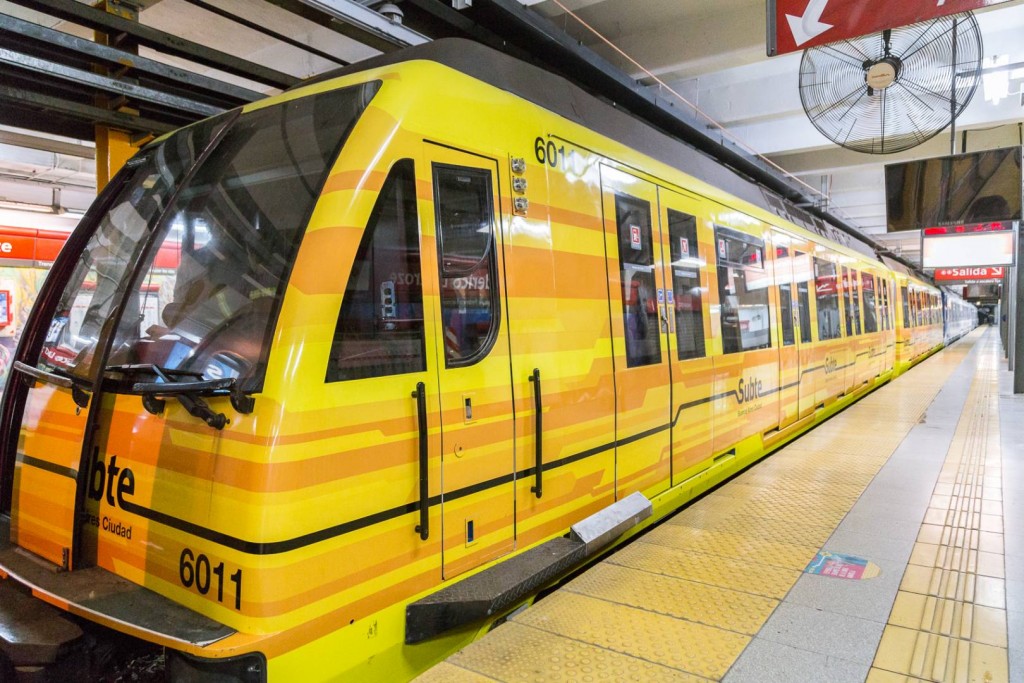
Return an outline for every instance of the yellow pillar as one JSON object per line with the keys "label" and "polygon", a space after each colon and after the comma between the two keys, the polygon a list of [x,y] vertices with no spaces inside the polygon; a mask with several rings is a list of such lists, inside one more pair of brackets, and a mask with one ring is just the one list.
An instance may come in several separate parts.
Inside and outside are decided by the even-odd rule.
{"label": "yellow pillar", "polygon": [[[129,132],[102,125],[95,125],[96,158],[96,184],[97,192],[101,191],[109,181],[143,143],[149,140],[151,136],[134,136]],[[117,0],[101,0],[96,7],[126,19],[138,21],[138,9],[129,4],[125,4]],[[130,107],[123,97],[112,98],[100,97],[96,104],[109,109],[137,115],[138,112]],[[108,35],[100,32],[95,32],[95,41],[107,45],[111,45],[137,54],[137,45],[129,38],[113,43]],[[104,73],[110,73],[109,69],[104,69]]]}
{"label": "yellow pillar", "polygon": [[96,125],[95,130],[96,154],[96,181],[97,192],[103,189],[113,176],[137,150],[137,145],[132,143],[132,136],[127,132],[100,125]]}

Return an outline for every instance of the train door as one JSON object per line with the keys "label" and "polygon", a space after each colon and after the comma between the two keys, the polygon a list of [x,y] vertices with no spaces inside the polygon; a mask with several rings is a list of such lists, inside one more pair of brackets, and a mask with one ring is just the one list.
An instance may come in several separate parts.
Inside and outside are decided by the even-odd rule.
{"label": "train door", "polygon": [[775,255],[774,264],[774,273],[779,303],[778,309],[779,349],[779,429],[785,428],[799,419],[803,414],[804,402],[801,369],[806,367],[806,359],[802,357],[803,343],[801,337],[803,325],[801,318],[800,307],[809,305],[809,295],[806,276],[801,293],[797,272],[802,263],[798,261],[807,254],[797,250],[798,240],[780,232],[772,231],[772,241]]}
{"label": "train door", "polygon": [[799,390],[798,411],[799,419],[811,414],[815,408],[818,385],[821,379],[821,374],[810,370],[813,363],[812,336],[812,327],[811,298],[814,291],[814,269],[811,255],[812,245],[806,242],[794,242],[793,247],[794,294],[796,298],[796,314],[797,318],[796,339],[800,369],[799,378],[800,385]]}
{"label": "train door", "polygon": [[[82,457],[82,445],[88,430],[90,395],[81,388],[88,383],[72,379],[70,373],[44,371],[32,366],[18,364],[14,367],[31,383],[27,388],[12,489],[11,522],[11,542],[67,570],[73,569],[81,539],[81,531],[77,511],[81,509],[88,468]],[[56,341],[69,333],[70,315],[66,315],[57,315],[51,323],[43,353],[60,354]],[[65,359],[44,357],[39,363],[61,368]]]}
{"label": "train door", "polygon": [[713,361],[708,352],[710,336],[707,259],[712,247],[711,229],[701,217],[704,212],[697,199],[659,188],[661,223],[668,243],[663,252],[667,257],[665,298],[668,311],[669,340],[668,351],[672,382],[671,405],[672,480],[677,484],[696,473],[691,469],[711,456],[713,432],[712,403],[706,399],[711,393],[713,374]]}
{"label": "train door", "polygon": [[[26,347],[39,349],[14,366],[28,386],[11,382],[7,391],[24,392],[11,499],[11,540],[17,545],[67,570],[95,564],[95,555],[86,558],[83,550],[90,528],[84,516],[87,494],[93,503],[117,492],[117,463],[109,463],[111,470],[98,461],[98,450],[82,446],[92,442],[104,398],[94,395],[96,371],[104,356],[100,346],[112,327],[127,271],[124,264],[139,254],[144,233],[123,229],[116,221],[106,221],[89,240],[72,272],[64,261],[57,264],[65,267],[50,274],[53,281],[68,280],[56,299],[44,338],[29,343]],[[153,204],[141,200],[130,215],[145,215]],[[125,200],[114,211],[130,204]]]}
{"label": "train door", "polygon": [[601,172],[612,333],[616,400],[616,493],[619,498],[638,490],[650,496],[668,487],[671,474],[670,410],[671,402],[670,370],[667,350],[668,322],[665,300],[661,229],[657,190],[655,185],[603,165]]}
{"label": "train door", "polygon": [[423,231],[436,234],[436,263],[438,302],[435,311],[437,369],[441,420],[441,476],[443,575],[448,579],[514,549],[514,432],[509,343],[503,272],[501,216],[497,162],[492,158],[455,151],[446,147],[426,145],[432,184],[434,230]]}
{"label": "train door", "polygon": [[774,312],[777,303],[772,277],[768,227],[743,215],[723,211],[714,225],[714,235],[717,265],[713,287],[718,289],[719,316],[712,315],[712,324],[718,323],[721,331],[721,355],[715,358],[714,382],[712,395],[714,399],[714,452],[720,454],[745,438],[778,429],[779,354],[776,343],[778,322]]}

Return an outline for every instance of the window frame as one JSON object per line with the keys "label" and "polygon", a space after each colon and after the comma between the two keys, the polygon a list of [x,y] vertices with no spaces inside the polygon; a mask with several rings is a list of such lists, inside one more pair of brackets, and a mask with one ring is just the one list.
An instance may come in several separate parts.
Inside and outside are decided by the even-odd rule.
{"label": "window frame", "polygon": [[[422,243],[422,235],[418,205],[415,194],[416,182],[415,161],[411,158],[402,158],[396,160],[388,171],[369,216],[354,257],[339,311],[337,324],[332,338],[325,376],[325,384],[392,377],[423,372],[427,371],[426,316],[427,309],[424,303],[424,289]],[[392,371],[379,374],[368,374],[356,376],[344,376],[340,367],[334,370],[332,363],[339,340],[338,335],[348,302],[349,284],[354,276],[360,254],[372,246],[379,223],[379,217],[385,208],[384,204],[390,184],[405,167],[407,166],[412,188],[413,196],[414,214],[410,219],[415,230],[415,239],[419,263],[420,299],[420,368],[403,370],[398,372]],[[375,284],[372,289],[377,290],[379,286]],[[376,302],[376,290],[373,296]],[[373,267],[371,264],[371,281]]]}
{"label": "window frame", "polygon": [[[723,355],[758,351],[773,348],[772,337],[772,322],[771,301],[769,290],[774,281],[767,269],[766,258],[767,240],[725,225],[713,224],[713,233],[716,246],[716,273],[718,278],[719,330],[721,334]],[[725,307],[723,301],[725,294],[723,276],[723,269],[736,268],[745,272],[760,271],[770,280],[763,289],[767,331],[767,343],[746,349],[741,345],[735,349],[727,348],[726,341],[735,338],[741,340],[743,336],[727,335],[725,327],[725,317],[721,310]],[[732,240],[745,243],[755,248],[758,255],[756,264],[738,263],[729,259],[730,250],[729,243],[722,240]],[[725,249],[725,256],[721,255],[723,245]],[[746,284],[746,275],[743,282]]]}
{"label": "window frame", "polygon": [[[655,253],[655,247],[661,247],[655,242],[654,207],[658,204],[616,189],[613,194],[620,283],[619,291],[621,300],[623,332],[623,347],[627,369],[647,367],[661,364],[664,359],[662,344],[663,329],[661,317],[661,304],[658,300],[658,259]],[[638,341],[630,338],[629,305],[626,290],[625,270],[627,265],[647,273],[651,276],[652,291],[649,293],[655,305],[655,338],[657,342],[657,354],[653,353],[654,349],[641,346],[631,347],[631,343]],[[624,257],[628,252],[622,247],[631,236],[623,233],[623,222],[620,210],[621,203],[631,204],[633,209],[645,206],[646,224],[646,234],[640,234],[641,241],[646,239],[649,247],[650,264],[628,262]],[[660,239],[660,228],[657,233]],[[642,245],[640,251],[644,251]]]}
{"label": "window frame", "polygon": [[[438,171],[443,169],[467,171],[480,174],[486,177],[490,232],[489,243],[485,257],[488,261],[488,271],[490,286],[489,299],[491,315],[491,324],[484,341],[473,355],[453,360],[449,359],[443,348],[443,339],[441,345],[446,369],[467,367],[478,363],[484,359],[494,347],[500,331],[502,314],[497,261],[497,208],[494,198],[494,174],[492,169],[434,161],[430,165],[431,181],[433,186],[435,241],[437,252],[439,314],[443,330],[444,303],[441,293],[442,281],[453,277],[444,275],[443,227],[438,214],[441,205],[440,188],[438,181]],[[468,277],[464,274],[455,277]]]}
{"label": "window frame", "polygon": [[[672,301],[678,362],[707,357],[707,335],[705,331],[706,311],[702,273],[706,265],[702,265],[700,257],[698,217],[692,214],[666,206],[666,217],[669,230],[670,246],[669,250],[670,260],[669,264],[671,283]],[[681,297],[676,290],[676,260],[686,263],[696,269],[696,283],[700,337],[699,344],[693,353],[684,355],[680,332],[681,328],[679,314],[676,308]],[[673,234],[673,213],[677,216],[675,224],[692,222],[692,234],[683,235]],[[689,241],[688,254],[684,257],[679,247],[679,259],[672,258],[678,245],[677,237],[686,237]],[[680,276],[680,279],[694,280],[688,276]],[[680,228],[681,231],[689,228]]]}
{"label": "window frame", "polygon": [[[840,266],[832,260],[818,256],[813,256],[812,258],[816,295],[815,299],[816,303],[818,341],[829,341],[843,338],[843,326],[842,321],[838,319],[843,305],[843,297],[840,292]],[[822,310],[821,303],[823,298],[819,293],[819,268],[822,264],[832,269],[831,277],[834,282],[834,291],[827,297],[832,303],[829,310],[834,310],[837,317],[835,335],[822,336]]]}

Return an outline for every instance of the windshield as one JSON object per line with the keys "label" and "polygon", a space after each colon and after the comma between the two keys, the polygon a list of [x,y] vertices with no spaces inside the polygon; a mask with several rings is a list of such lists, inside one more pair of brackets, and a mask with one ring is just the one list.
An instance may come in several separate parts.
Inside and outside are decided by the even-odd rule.
{"label": "windshield", "polygon": [[110,326],[117,324],[108,365],[148,364],[197,373],[208,379],[238,378],[246,390],[258,390],[269,349],[270,333],[301,236],[329,170],[351,128],[380,84],[373,83],[300,98],[237,115],[226,114],[183,130],[144,152],[131,163],[138,165],[97,228],[65,289],[38,362],[41,368],[68,371],[82,378],[92,377],[99,342],[110,337]]}

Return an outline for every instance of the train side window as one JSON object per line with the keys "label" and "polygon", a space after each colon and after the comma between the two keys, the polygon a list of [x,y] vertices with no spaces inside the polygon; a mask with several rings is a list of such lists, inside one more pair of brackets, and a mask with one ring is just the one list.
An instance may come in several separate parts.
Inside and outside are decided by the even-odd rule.
{"label": "train side window", "polygon": [[909,302],[907,287],[900,287],[902,301],[903,321],[903,328],[908,329],[911,325]]}
{"label": "train side window", "polygon": [[482,359],[493,345],[496,336],[499,318],[497,301],[496,252],[494,245],[494,213],[490,170],[434,164],[435,207],[437,223],[441,304],[446,367],[457,367],[470,365]]}
{"label": "train side window", "polygon": [[887,280],[880,278],[877,280],[879,287],[879,298],[880,304],[879,313],[879,317],[881,321],[881,330],[890,330],[890,307],[889,284]]}
{"label": "train side window", "polygon": [[615,199],[616,221],[619,240],[619,251],[627,368],[661,363],[660,325],[652,237],[650,202],[641,199],[617,193]]}
{"label": "train side window", "polygon": [[705,357],[705,346],[702,298],[701,294],[699,248],[697,238],[697,226],[695,217],[669,208],[667,212],[669,228],[674,309],[679,360]]}
{"label": "train side window", "polygon": [[852,290],[854,333],[858,335],[862,334],[860,312],[861,307],[860,303],[861,299],[860,295],[859,272],[851,269],[850,272],[850,281]]}
{"label": "train side window", "polygon": [[892,301],[898,297],[898,286],[893,280],[887,280],[887,288],[889,303],[889,313],[890,329],[896,330],[896,311],[899,305],[899,301]]}
{"label": "train side window", "polygon": [[873,333],[878,331],[878,324],[876,316],[875,285],[875,280],[873,276],[867,273],[862,273],[862,290],[864,309],[864,333]]}
{"label": "train side window", "polygon": [[819,340],[827,340],[839,338],[841,335],[838,286],[836,268],[835,263],[819,258],[814,258],[815,279],[818,317]]}
{"label": "train side window", "polygon": [[842,281],[844,294],[846,321],[846,332],[847,336],[859,335],[861,333],[859,313],[859,295],[857,289],[857,271],[842,267]]}
{"label": "train side window", "polygon": [[721,306],[721,327],[724,353],[732,353],[771,347],[768,286],[771,278],[765,269],[763,240],[729,228],[715,226],[715,234],[718,251],[718,277],[719,299]]}
{"label": "train side window", "polygon": [[395,163],[381,190],[358,249],[346,289],[330,353],[326,381],[332,382],[425,371],[425,351],[420,254],[413,161],[406,159]]}
{"label": "train side window", "polygon": [[812,340],[809,295],[810,260],[806,253],[796,251],[794,255],[795,271],[797,275],[797,304],[800,321],[800,333],[801,343],[810,343]]}
{"label": "train side window", "polygon": [[778,285],[778,289],[780,300],[780,305],[783,345],[788,346],[795,343],[795,338],[793,326],[792,293],[792,285],[788,283]]}
{"label": "train side window", "polygon": [[890,330],[894,329],[895,323],[895,305],[892,300],[894,297],[894,288],[893,283],[889,280],[883,280],[883,284],[885,289],[886,303],[885,319],[886,325],[886,329]]}

